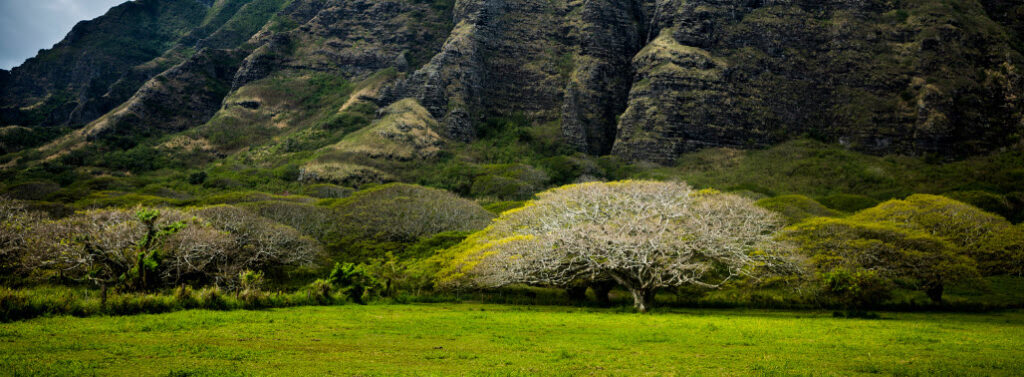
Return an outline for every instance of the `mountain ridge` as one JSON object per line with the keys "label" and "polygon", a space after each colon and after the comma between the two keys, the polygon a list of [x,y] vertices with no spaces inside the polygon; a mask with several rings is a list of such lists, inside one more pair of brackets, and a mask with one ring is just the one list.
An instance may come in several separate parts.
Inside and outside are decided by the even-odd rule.
{"label": "mountain ridge", "polygon": [[[557,149],[670,165],[683,155],[706,148],[764,148],[790,140],[808,137],[874,155],[934,156],[944,160],[984,154],[1018,144],[1024,129],[1024,103],[1018,14],[1023,8],[1010,2],[905,0],[732,2],[716,0],[673,1],[395,0],[216,0],[145,0],[120,6],[86,25],[149,25],[122,13],[138,8],[174,20],[163,22],[162,50],[120,65],[115,74],[69,97],[61,90],[25,88],[40,57],[2,76],[4,169],[15,176],[34,167],[56,162],[80,175],[125,168],[108,162],[124,154],[158,154],[184,168],[207,169],[240,158],[263,170],[295,165],[300,177],[349,177],[351,182],[381,182],[407,175],[402,171],[461,151],[460,147],[494,135],[495,123],[511,128],[498,133],[519,133],[519,141],[536,142],[538,134]],[[412,99],[429,117],[399,126],[399,134],[426,124],[444,153],[414,153],[415,159],[398,159],[344,138],[361,127],[391,129],[384,107]],[[90,38],[103,39],[103,32],[87,33],[78,27],[48,54],[76,48]],[[393,145],[396,135],[362,131],[357,138],[368,145]],[[13,98],[28,89],[44,94]],[[169,8],[191,11],[169,14]]]}

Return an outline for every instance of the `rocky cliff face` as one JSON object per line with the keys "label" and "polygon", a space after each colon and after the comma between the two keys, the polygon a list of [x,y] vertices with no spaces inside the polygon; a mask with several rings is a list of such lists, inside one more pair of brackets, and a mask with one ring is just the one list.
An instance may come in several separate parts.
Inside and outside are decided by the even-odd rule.
{"label": "rocky cliff face", "polygon": [[670,162],[677,154],[707,146],[757,147],[773,144],[796,135],[808,135],[873,153],[933,154],[959,156],[978,153],[1019,140],[1022,103],[1019,94],[1021,54],[1011,46],[1015,34],[989,19],[978,2],[914,2],[898,6],[885,1],[763,2],[688,1],[679,6],[666,1],[653,21],[662,29],[657,38],[633,59],[635,76],[627,110],[622,115],[614,153],[634,158]]}
{"label": "rocky cliff face", "polygon": [[596,1],[462,0],[455,3],[456,25],[439,53],[398,87],[393,97],[409,96],[416,98],[436,117],[442,121],[444,135],[459,140],[472,140],[475,136],[475,125],[488,115],[522,113],[540,122],[562,120],[567,141],[583,150],[593,153],[607,153],[615,137],[614,119],[623,109],[631,78],[630,57],[641,48],[645,26],[644,5],[638,1]]}
{"label": "rocky cliff face", "polygon": [[[522,115],[535,124],[560,125],[564,141],[589,154],[615,154],[630,159],[670,163],[683,153],[707,147],[763,147],[797,137],[810,137],[877,154],[893,153],[955,157],[980,153],[1018,142],[1024,132],[1024,80],[1021,55],[1022,5],[1008,1],[779,0],[769,1],[691,0],[318,0],[220,0],[201,4],[193,0],[174,0],[159,6],[191,9],[190,17],[169,17],[158,5],[151,13],[166,33],[138,39],[165,46],[114,65],[94,64],[103,51],[85,47],[73,61],[40,57],[9,73],[1,73],[4,125],[60,123],[72,119],[110,121],[129,108],[135,124],[170,132],[199,127],[212,131],[194,135],[225,135],[232,131],[269,137],[320,123],[349,106],[318,99],[309,90],[326,74],[357,86],[361,99],[382,107],[410,99],[428,113],[432,130],[447,139],[469,141],[476,139],[479,127],[488,117]],[[76,29],[56,52],[92,34]],[[183,110],[168,118],[155,108]],[[95,121],[82,134],[101,128]],[[250,115],[234,106],[244,102]]]}
{"label": "rocky cliff face", "polygon": [[[475,125],[488,116],[523,112],[538,122],[560,120],[566,141],[591,154],[613,153],[634,159],[670,162],[681,153],[710,146],[763,147],[797,136],[812,136],[873,153],[968,155],[1016,141],[1021,130],[1021,53],[1014,48],[1017,35],[1007,14],[1017,9],[1007,6],[983,8],[977,1],[895,3],[887,1],[726,1],[722,0],[592,1],[462,0],[456,3],[455,27],[441,51],[397,88],[394,97],[415,97],[441,122],[445,136],[471,141]],[[1009,29],[993,20],[986,12],[999,13]]]}

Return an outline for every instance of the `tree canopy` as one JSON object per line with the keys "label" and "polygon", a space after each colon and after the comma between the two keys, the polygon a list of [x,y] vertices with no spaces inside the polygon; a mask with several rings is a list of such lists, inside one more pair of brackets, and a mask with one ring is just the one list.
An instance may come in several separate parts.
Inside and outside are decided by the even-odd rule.
{"label": "tree canopy", "polygon": [[647,311],[653,292],[658,288],[685,285],[717,287],[731,280],[750,275],[757,267],[773,267],[785,264],[781,251],[785,248],[774,241],[773,234],[784,225],[779,215],[754,205],[752,200],[711,190],[696,191],[683,182],[623,181],[607,183],[594,182],[560,187],[538,194],[538,198],[521,208],[505,212],[488,228],[475,234],[454,248],[453,261],[439,273],[442,284],[455,285],[499,286],[516,283],[563,286],[575,281],[614,281],[631,291],[637,311]]}
{"label": "tree canopy", "polygon": [[924,291],[935,302],[940,302],[944,288],[949,283],[978,276],[975,262],[966,256],[958,253],[954,245],[941,238],[920,230],[899,227],[888,224],[845,218],[814,218],[788,228],[784,239],[795,243],[810,260],[829,292],[856,306],[876,304],[885,299],[882,286],[889,286],[899,282],[912,288]]}

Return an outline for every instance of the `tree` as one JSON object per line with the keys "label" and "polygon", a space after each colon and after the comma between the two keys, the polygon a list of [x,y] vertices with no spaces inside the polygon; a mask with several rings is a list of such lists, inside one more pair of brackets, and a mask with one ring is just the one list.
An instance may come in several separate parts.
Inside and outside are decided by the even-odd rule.
{"label": "tree", "polygon": [[[204,248],[205,254],[196,254],[207,265],[203,270],[219,284],[236,285],[239,274],[245,270],[266,270],[286,266],[309,265],[321,251],[319,244],[311,238],[303,235],[295,229],[275,222],[242,208],[228,205],[219,205],[196,209],[191,212],[199,217],[221,232],[221,236],[229,240],[227,245]],[[212,241],[203,245],[214,245]],[[188,244],[189,240],[183,240]]]}
{"label": "tree", "polygon": [[324,240],[329,232],[336,226],[335,221],[331,216],[331,211],[323,207],[311,204],[281,201],[261,201],[241,204],[240,206],[258,215],[291,227],[306,235],[318,240]]}
{"label": "tree", "polygon": [[0,276],[14,276],[16,271],[25,270],[25,260],[33,249],[39,246],[35,244],[40,240],[35,236],[35,230],[46,217],[42,212],[30,211],[23,202],[0,195]]}
{"label": "tree", "polygon": [[774,241],[773,234],[782,227],[783,221],[778,215],[758,207],[749,199],[710,190],[694,191],[684,183],[637,181],[606,183],[595,182],[566,186],[538,194],[538,199],[519,209],[506,212],[488,228],[468,238],[459,248],[463,250],[441,274],[442,284],[455,285],[465,283],[484,286],[499,286],[516,283],[563,286],[580,280],[595,282],[613,280],[631,292],[636,310],[643,312],[650,307],[653,294],[659,288],[686,285],[716,288],[731,280],[750,275],[759,267],[778,268],[794,266],[784,256],[785,247]]}
{"label": "tree", "polygon": [[36,229],[34,238],[42,240],[39,253],[33,253],[35,261],[32,265],[40,270],[58,271],[65,278],[93,282],[105,291],[110,285],[138,291],[184,283],[213,283],[237,287],[241,273],[247,270],[264,271],[290,266],[311,264],[320,249],[317,242],[291,228],[258,216],[240,208],[228,206],[215,206],[186,212],[170,209],[96,210],[81,212],[60,220],[45,223]]}
{"label": "tree", "polygon": [[955,245],[921,230],[898,227],[891,224],[870,222],[853,219],[814,218],[787,229],[784,239],[795,243],[805,255],[809,257],[830,293],[845,297],[847,303],[857,306],[876,304],[885,296],[880,294],[859,295],[858,292],[877,291],[879,287],[901,282],[905,285],[924,291],[933,302],[940,303],[945,286],[952,282],[973,278],[978,275],[975,261],[958,253]]}
{"label": "tree", "polygon": [[978,248],[986,253],[984,258],[979,258],[979,268],[988,273],[1003,273],[1018,276],[1024,276],[1024,222],[1014,226],[993,231]]}
{"label": "tree", "polygon": [[476,231],[486,226],[494,216],[475,202],[464,199],[443,190],[406,184],[388,184],[358,192],[338,202],[334,207],[337,212],[339,229],[344,235],[362,238],[371,238],[390,241],[414,242],[420,238],[447,231]]}
{"label": "tree", "polygon": [[941,196],[917,194],[902,200],[891,200],[854,214],[851,219],[856,221],[871,222],[924,232],[949,242],[957,253],[971,257],[979,264],[980,271],[988,275],[1014,273],[1007,260],[1021,260],[1020,256],[1014,256],[1012,242],[1015,230],[1010,222],[998,215],[984,211],[974,206]]}
{"label": "tree", "polygon": [[72,216],[49,223],[41,229],[39,236],[50,240],[41,251],[37,266],[45,268],[53,268],[61,272],[66,278],[94,283],[103,290],[101,298],[105,301],[107,288],[112,285],[120,285],[126,288],[139,290],[148,289],[153,281],[160,259],[159,249],[166,238],[184,228],[189,217],[179,211],[170,210],[158,211],[139,207],[134,210],[95,210],[78,213]]}
{"label": "tree", "polygon": [[350,263],[336,263],[329,276],[328,281],[331,285],[342,290],[345,295],[358,304],[365,305],[362,297],[368,291],[377,285],[377,283],[363,265],[357,265]]}

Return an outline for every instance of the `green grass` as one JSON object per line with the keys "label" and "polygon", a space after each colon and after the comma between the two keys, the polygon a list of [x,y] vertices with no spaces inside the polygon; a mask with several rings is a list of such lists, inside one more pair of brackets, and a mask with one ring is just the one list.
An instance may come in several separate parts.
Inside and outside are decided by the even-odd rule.
{"label": "green grass", "polygon": [[0,375],[539,375],[763,375],[767,376],[830,375],[1019,375],[1024,369],[1024,312],[984,314],[883,314],[881,320],[837,319],[823,312],[708,310],[663,311],[649,316],[614,311],[557,307],[522,307],[470,304],[432,304],[317,307],[232,312],[194,311],[124,317],[48,318],[0,325]]}

